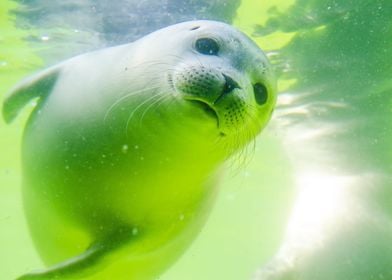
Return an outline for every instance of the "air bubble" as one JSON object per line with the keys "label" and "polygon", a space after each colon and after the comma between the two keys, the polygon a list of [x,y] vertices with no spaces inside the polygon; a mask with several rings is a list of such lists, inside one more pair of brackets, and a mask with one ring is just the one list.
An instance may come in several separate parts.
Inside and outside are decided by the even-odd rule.
{"label": "air bubble", "polygon": [[126,144],[122,146],[122,151],[123,153],[127,153],[129,148],[128,145],[127,146]]}
{"label": "air bubble", "polygon": [[137,234],[138,236],[139,231],[137,227],[134,227],[132,230],[132,235],[136,236]]}

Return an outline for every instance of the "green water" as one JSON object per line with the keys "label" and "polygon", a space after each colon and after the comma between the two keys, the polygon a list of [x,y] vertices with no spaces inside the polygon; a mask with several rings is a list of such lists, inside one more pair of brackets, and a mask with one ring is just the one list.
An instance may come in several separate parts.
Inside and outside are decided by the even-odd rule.
{"label": "green water", "polygon": [[[260,46],[269,53],[278,75],[281,95],[279,105],[271,125],[258,139],[256,151],[249,165],[235,174],[229,171],[221,183],[222,191],[210,219],[197,239],[182,258],[159,279],[180,279],[194,280],[207,279],[249,279],[258,268],[269,261],[286,241],[286,225],[296,204],[296,199],[301,191],[301,180],[297,180],[300,171],[314,168],[339,177],[346,176],[358,180],[354,187],[349,187],[350,199],[366,188],[366,195],[360,194],[355,201],[371,216],[377,219],[377,226],[388,232],[392,223],[392,196],[390,175],[392,170],[392,151],[390,144],[392,137],[391,112],[392,74],[392,2],[387,0],[366,1],[362,0],[301,1],[287,0],[255,1],[242,1],[233,24],[253,37]],[[30,240],[24,218],[20,192],[21,175],[20,166],[20,142],[28,112],[24,112],[11,126],[0,120],[0,279],[12,279],[23,273],[42,266]],[[337,241],[328,243],[327,258],[321,253],[298,262],[297,272],[276,279],[351,280],[390,279],[392,263],[390,245],[375,232],[365,236],[366,243],[375,244],[372,248],[353,243],[355,248],[343,253],[345,245],[374,224],[363,220],[362,215],[350,211],[348,215],[361,221],[365,226],[353,227],[353,238],[348,234],[343,245]],[[4,93],[22,77],[45,65],[43,55],[50,50],[51,40],[46,41],[45,31],[23,28],[17,25],[13,11],[19,6],[16,2],[8,0],[0,3],[0,95]],[[331,190],[334,182],[322,185],[324,175],[316,178],[315,184]],[[345,266],[332,260],[342,258],[353,264]],[[42,38],[39,44],[28,39],[33,36]],[[370,258],[354,258],[358,254],[369,254]],[[68,34],[65,28],[57,34]],[[311,269],[312,264],[323,274]],[[320,198],[315,194],[311,199],[315,201]],[[305,225],[312,227],[312,218]],[[379,215],[383,217],[382,224],[378,219]]]}

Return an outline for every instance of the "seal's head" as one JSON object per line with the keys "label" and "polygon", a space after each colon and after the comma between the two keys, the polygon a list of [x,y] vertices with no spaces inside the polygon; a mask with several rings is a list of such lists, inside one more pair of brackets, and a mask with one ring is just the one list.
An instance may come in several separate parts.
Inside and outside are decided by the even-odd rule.
{"label": "seal's head", "polygon": [[[120,90],[119,100],[125,113],[132,107],[132,118],[136,119],[138,114],[143,121],[143,135],[148,124],[156,130],[157,118],[166,131],[157,134],[159,139],[166,138],[168,130],[189,144],[189,138],[200,145],[217,138],[222,147],[229,147],[222,152],[229,156],[253,140],[269,120],[276,101],[276,82],[267,58],[261,49],[244,34],[227,24],[213,21],[190,21],[170,26],[152,33],[137,41],[129,54],[129,58],[123,56],[124,66],[119,68],[129,69],[128,73],[120,73],[120,75],[129,75],[128,81],[122,84],[133,90],[130,96],[138,97],[126,99],[131,103],[122,102],[127,96],[127,91]],[[115,119],[126,119],[128,133],[134,133],[137,128],[127,115]],[[111,108],[106,115],[113,116]],[[182,125],[174,127],[180,120]],[[162,111],[156,116],[158,110]],[[146,120],[150,117],[151,121]]]}
{"label": "seal's head", "polygon": [[177,29],[176,35],[166,39],[174,43],[180,39],[182,44],[177,44],[177,58],[171,69],[167,74],[168,81],[176,96],[203,108],[208,113],[217,120],[217,128],[221,136],[229,137],[235,137],[237,141],[241,140],[246,142],[253,138],[265,125],[268,121],[272,112],[276,98],[275,80],[272,73],[270,64],[262,50],[246,36],[232,27],[223,23],[208,21],[195,21],[178,24],[173,27]]}

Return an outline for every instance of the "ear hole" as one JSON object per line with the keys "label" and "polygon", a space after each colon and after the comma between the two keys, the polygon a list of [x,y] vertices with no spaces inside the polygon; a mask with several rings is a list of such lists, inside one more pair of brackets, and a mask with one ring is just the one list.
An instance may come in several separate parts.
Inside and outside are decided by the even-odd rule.
{"label": "ear hole", "polygon": [[259,83],[255,83],[253,87],[254,91],[255,99],[257,103],[257,104],[262,105],[266,103],[268,99],[268,93],[266,88],[263,84]]}

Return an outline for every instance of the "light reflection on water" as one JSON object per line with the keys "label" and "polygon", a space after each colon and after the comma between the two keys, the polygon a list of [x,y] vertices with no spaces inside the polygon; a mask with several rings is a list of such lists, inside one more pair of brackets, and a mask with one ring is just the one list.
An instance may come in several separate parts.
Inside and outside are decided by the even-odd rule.
{"label": "light reflection on water", "polygon": [[[279,279],[321,280],[328,279],[349,280],[392,279],[392,247],[390,243],[392,236],[391,150],[392,128],[388,120],[391,110],[391,81],[385,74],[391,70],[391,51],[386,52],[385,46],[390,45],[391,31],[391,21],[387,14],[392,12],[391,2],[385,1],[333,1],[329,3],[320,1],[297,1],[287,11],[274,10],[274,16],[258,27],[258,34],[266,36],[275,32],[298,32],[288,44],[275,51],[279,69],[289,69],[281,72],[281,79],[295,79],[293,84],[283,90],[276,114],[275,126],[293,166],[297,196],[283,242],[275,257],[260,270],[257,279],[266,280]],[[287,64],[281,68],[282,60]]]}

